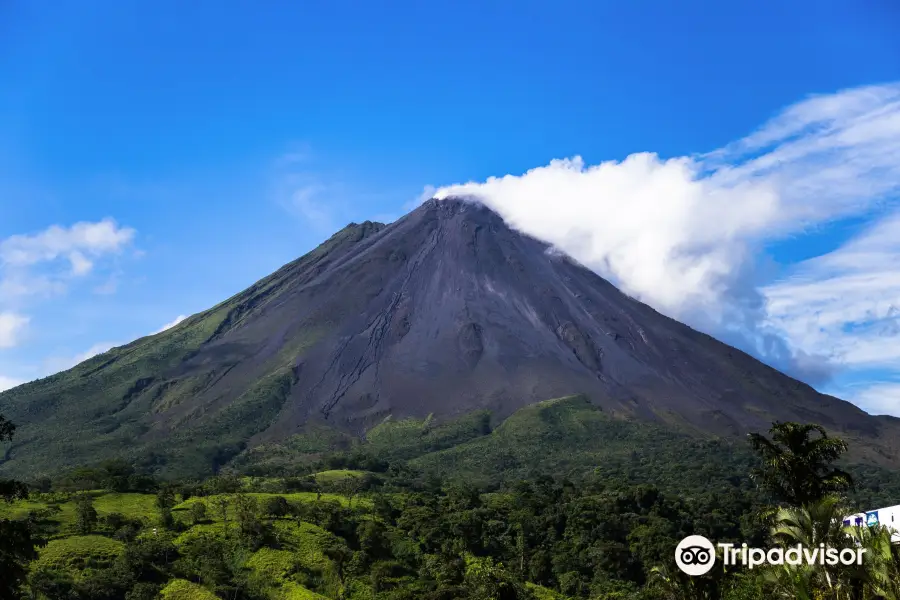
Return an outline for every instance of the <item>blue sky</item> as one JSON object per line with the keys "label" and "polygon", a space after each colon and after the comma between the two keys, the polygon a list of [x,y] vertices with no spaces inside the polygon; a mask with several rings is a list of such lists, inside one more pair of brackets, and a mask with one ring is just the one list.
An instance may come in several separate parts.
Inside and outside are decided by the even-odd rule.
{"label": "blue sky", "polygon": [[[413,206],[424,190],[512,175],[503,185],[471,186],[516,226],[552,241],[662,311],[755,351],[758,355],[872,411],[900,414],[900,355],[894,306],[900,307],[894,210],[900,176],[900,99],[900,9],[887,0],[773,2],[418,2],[246,2],[55,2],[51,11],[37,2],[0,2],[0,387],[48,374],[103,348],[129,341],[216,303],[303,253],[351,220],[395,218]],[[641,207],[638,215],[615,209],[622,206]]]}

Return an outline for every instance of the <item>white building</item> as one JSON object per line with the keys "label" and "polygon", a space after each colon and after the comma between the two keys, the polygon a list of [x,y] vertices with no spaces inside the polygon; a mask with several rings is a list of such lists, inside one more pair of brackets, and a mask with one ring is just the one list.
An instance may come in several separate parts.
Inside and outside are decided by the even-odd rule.
{"label": "white building", "polygon": [[896,505],[852,515],[845,517],[843,523],[847,526],[870,526],[878,524],[886,526],[892,533],[892,542],[896,543],[900,543],[900,505]]}

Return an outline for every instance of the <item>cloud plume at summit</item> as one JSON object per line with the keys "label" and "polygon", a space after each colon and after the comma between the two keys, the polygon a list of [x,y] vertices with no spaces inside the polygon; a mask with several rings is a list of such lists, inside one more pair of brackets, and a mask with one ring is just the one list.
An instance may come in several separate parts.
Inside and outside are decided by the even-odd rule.
{"label": "cloud plume at summit", "polygon": [[[822,383],[832,368],[848,365],[841,321],[826,325],[822,336],[798,336],[797,330],[818,329],[817,315],[782,299],[816,284],[817,262],[804,262],[778,274],[766,251],[769,245],[808,235],[848,219],[861,219],[865,225],[857,237],[896,225],[896,196],[900,186],[900,82],[813,96],[788,107],[746,137],[704,154],[664,158],[650,152],[633,154],[623,159],[588,164],[580,157],[555,160],[525,173],[442,187],[434,192],[434,197],[476,197],[502,215],[511,226],[555,245],[631,294],[664,313],[735,344],[812,383]],[[833,302],[855,304],[831,309],[856,314],[868,310],[878,322],[896,317],[887,307],[900,305],[896,287],[884,289],[873,283],[867,294],[854,293],[843,299],[840,287],[832,288]],[[864,280],[869,269],[882,272],[885,257],[870,255],[871,264],[857,254],[856,274]],[[847,248],[859,246],[858,238],[847,240]],[[778,301],[770,301],[769,292],[777,292]],[[842,246],[828,251],[841,254]]]}

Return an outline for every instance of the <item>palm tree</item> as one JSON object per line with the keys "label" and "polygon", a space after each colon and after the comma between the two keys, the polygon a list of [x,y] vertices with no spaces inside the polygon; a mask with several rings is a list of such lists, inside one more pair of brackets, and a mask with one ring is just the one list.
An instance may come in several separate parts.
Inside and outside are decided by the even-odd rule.
{"label": "palm tree", "polygon": [[855,578],[863,584],[864,589],[867,594],[862,597],[896,600],[900,599],[900,555],[896,546],[891,543],[891,530],[881,524],[869,527],[849,527],[845,528],[850,539],[858,546],[865,550],[863,564],[856,569],[854,573]]}
{"label": "palm tree", "polygon": [[755,481],[769,489],[779,501],[795,506],[801,506],[820,499],[830,492],[838,492],[852,487],[853,481],[849,474],[831,465],[847,450],[847,445],[842,439],[829,437],[820,425],[789,422],[775,422],[770,429],[771,439],[757,433],[749,433],[749,443],[763,461],[763,467],[752,472]]}
{"label": "palm tree", "polygon": [[814,600],[828,599],[841,600],[900,600],[900,557],[891,542],[891,531],[884,526],[868,527],[843,526],[842,517],[847,511],[836,496],[828,495],[820,500],[801,507],[780,508],[775,512],[772,537],[784,547],[800,545],[811,550],[823,545],[833,548],[857,547],[864,550],[862,565],[832,565],[824,564],[776,565],[768,567],[763,571],[765,580],[772,585],[776,596],[787,599]]}
{"label": "palm tree", "polygon": [[[847,543],[842,521],[844,512],[836,496],[830,495],[801,507],[778,508],[773,515],[772,538],[785,547],[794,547],[798,544],[810,550],[816,549],[822,544],[839,548]],[[781,597],[808,600],[815,598],[844,598],[847,591],[845,581],[834,572],[821,565],[809,565],[805,561],[798,565],[774,565],[767,569],[764,576]]]}

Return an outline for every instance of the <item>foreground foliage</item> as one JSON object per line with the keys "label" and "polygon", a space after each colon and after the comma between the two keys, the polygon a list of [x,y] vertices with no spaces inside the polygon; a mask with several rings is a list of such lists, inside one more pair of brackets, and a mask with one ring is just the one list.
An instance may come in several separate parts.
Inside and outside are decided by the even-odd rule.
{"label": "foreground foliage", "polygon": [[[841,518],[859,508],[846,493],[852,479],[834,466],[847,447],[815,426],[775,423],[769,437],[751,436],[749,446],[760,454],[755,463],[750,452],[737,459],[730,477],[716,471],[684,472],[678,486],[667,480],[675,474],[663,469],[655,486],[645,464],[629,463],[627,427],[598,416],[579,402],[559,401],[539,404],[491,433],[481,416],[442,430],[411,421],[382,426],[367,449],[353,448],[319,458],[316,472],[297,471],[274,476],[223,474],[203,481],[159,482],[119,462],[78,469],[52,481],[37,482],[30,494],[19,484],[8,483],[10,503],[0,509],[0,526],[23,535],[3,539],[4,585],[0,597],[36,600],[202,600],[216,598],[235,600],[601,600],[804,598],[811,600],[900,600],[900,557],[885,528],[845,528]],[[716,567],[706,576],[690,578],[676,568],[672,551],[682,538],[694,534],[759,547],[829,544],[865,548],[867,559],[861,567],[788,565],[754,569]],[[622,458],[579,471],[563,455],[557,433],[568,429],[579,444],[602,427],[608,435],[605,456]],[[512,459],[509,475],[498,482],[458,476],[491,465],[505,454]],[[551,466],[569,477],[542,474]],[[50,541],[42,548],[35,543],[39,537]]]}

